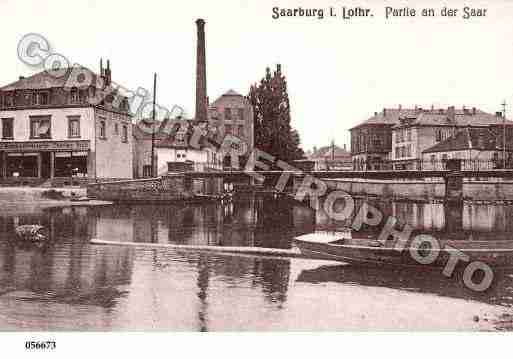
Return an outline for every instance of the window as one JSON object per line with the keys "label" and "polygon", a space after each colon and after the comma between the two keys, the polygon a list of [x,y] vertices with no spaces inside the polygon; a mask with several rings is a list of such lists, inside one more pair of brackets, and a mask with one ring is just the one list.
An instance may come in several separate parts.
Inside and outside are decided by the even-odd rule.
{"label": "window", "polygon": [[49,94],[46,92],[41,92],[39,95],[39,105],[47,105],[49,102]]}
{"label": "window", "polygon": [[150,177],[152,176],[151,165],[144,165],[143,168],[143,177]]}
{"label": "window", "polygon": [[400,154],[399,149],[401,148],[397,147],[395,149],[395,156],[396,158],[400,158]]}
{"label": "window", "polygon": [[436,159],[435,155],[430,155],[430,161],[433,165],[436,161]]}
{"label": "window", "polygon": [[104,119],[102,119],[101,121],[100,119],[99,136],[102,139],[106,139],[106,123]]}
{"label": "window", "polygon": [[411,141],[412,139],[412,133],[411,128],[408,128],[407,131],[407,141]]}
{"label": "window", "polygon": [[436,132],[435,137],[436,135],[436,141],[438,142],[442,141],[442,131],[439,129],[437,129]]}
{"label": "window", "polygon": [[80,116],[69,116],[68,119],[68,136],[71,138],[75,138],[80,137]]}
{"label": "window", "polygon": [[243,125],[239,125],[238,130],[238,136],[240,137],[244,137],[244,127]]}
{"label": "window", "polygon": [[126,125],[123,125],[122,132],[123,130],[122,135],[122,142],[128,142],[128,129]]}
{"label": "window", "polygon": [[14,98],[12,94],[6,94],[4,97],[4,106],[6,107],[10,107],[14,106]]}
{"label": "window", "polygon": [[225,120],[227,121],[231,121],[232,119],[231,108],[225,108]]}
{"label": "window", "polygon": [[119,135],[119,128],[118,123],[115,123],[114,131],[116,135]]}
{"label": "window", "polygon": [[47,139],[51,138],[51,125],[50,116],[30,116],[30,138],[43,138]]}
{"label": "window", "polygon": [[244,120],[244,110],[243,108],[239,108],[238,111],[238,116],[239,120],[242,120],[240,121]]}
{"label": "window", "polygon": [[70,95],[70,102],[73,103],[78,103],[79,101],[79,92],[77,88],[73,87],[71,90]]}
{"label": "window", "polygon": [[2,121],[2,138],[5,139],[13,139],[13,118],[3,118]]}
{"label": "window", "polygon": [[225,133],[226,135],[231,134],[232,134],[232,125],[227,125],[229,124],[225,125]]}

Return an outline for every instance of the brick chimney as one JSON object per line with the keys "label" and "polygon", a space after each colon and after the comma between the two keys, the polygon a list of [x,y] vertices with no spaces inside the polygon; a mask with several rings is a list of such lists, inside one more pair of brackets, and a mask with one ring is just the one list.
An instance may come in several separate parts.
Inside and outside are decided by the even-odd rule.
{"label": "brick chimney", "polygon": [[195,119],[201,121],[207,121],[207,96],[206,73],[205,34],[204,27],[206,22],[202,19],[196,19],[197,31],[197,54],[196,77],[196,108]]}

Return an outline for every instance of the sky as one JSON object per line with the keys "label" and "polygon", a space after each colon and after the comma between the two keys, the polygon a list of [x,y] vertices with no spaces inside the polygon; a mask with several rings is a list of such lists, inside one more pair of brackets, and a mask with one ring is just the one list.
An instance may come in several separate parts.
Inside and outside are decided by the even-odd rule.
{"label": "sky", "polygon": [[[0,0],[0,42],[3,48],[0,63],[0,86],[37,72],[17,59],[16,51],[18,42],[26,33],[39,33],[49,40],[52,50],[98,72],[100,57],[110,59],[113,81],[134,90],[140,86],[151,90],[154,71],[158,74],[157,102],[169,108],[176,104],[183,107],[190,116],[194,116],[196,47],[196,18],[206,19],[207,88],[211,102],[231,88],[246,96],[251,84],[260,81],[266,69],[280,63],[287,79],[291,106],[292,125],[299,130],[304,150],[328,144],[333,140],[339,145],[349,144],[349,128],[387,107],[426,107],[468,106],[491,112],[499,111],[504,100],[508,103],[507,116],[513,113],[513,1],[498,0],[461,2],[457,1],[354,1],[323,0],[311,1],[253,0],[197,1],[165,1],[147,0],[143,2],[82,0],[70,1],[51,1]],[[458,16],[454,18],[402,18],[384,19],[385,6],[439,9],[446,5],[460,10],[465,6],[487,9],[488,17],[465,20]],[[359,6],[370,8],[375,17],[345,21],[338,18],[272,18],[274,6],[282,8],[334,8]]]}

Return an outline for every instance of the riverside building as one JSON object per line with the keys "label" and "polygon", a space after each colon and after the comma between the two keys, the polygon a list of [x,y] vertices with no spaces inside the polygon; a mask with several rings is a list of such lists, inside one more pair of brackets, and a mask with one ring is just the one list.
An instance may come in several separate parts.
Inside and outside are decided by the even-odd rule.
{"label": "riverside building", "polygon": [[[105,69],[100,63],[100,75],[96,74],[86,68],[77,67],[52,71],[43,71],[0,88],[0,177],[3,182],[36,185],[54,185],[59,181],[65,184],[77,184],[87,182],[92,179],[109,178],[132,178],[133,171],[132,156],[132,130],[128,99],[117,94],[116,90],[112,85],[110,63]],[[81,84],[85,85],[74,87],[69,84]]]}

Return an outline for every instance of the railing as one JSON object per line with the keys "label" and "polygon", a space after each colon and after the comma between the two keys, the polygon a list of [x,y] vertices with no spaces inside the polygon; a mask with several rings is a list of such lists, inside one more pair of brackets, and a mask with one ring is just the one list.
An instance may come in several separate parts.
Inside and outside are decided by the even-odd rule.
{"label": "railing", "polygon": [[167,162],[168,168],[168,172],[199,172],[218,171],[222,171],[223,167],[221,163],[207,162],[179,161],[174,162]]}
{"label": "railing", "polygon": [[[385,171],[404,170],[427,171],[440,171],[447,170],[447,160],[405,160],[403,161],[355,161],[353,164],[353,171],[377,171],[381,170]],[[505,164],[500,160],[461,159],[461,170],[466,171],[486,171],[500,169],[513,169],[513,161],[506,161]]]}

